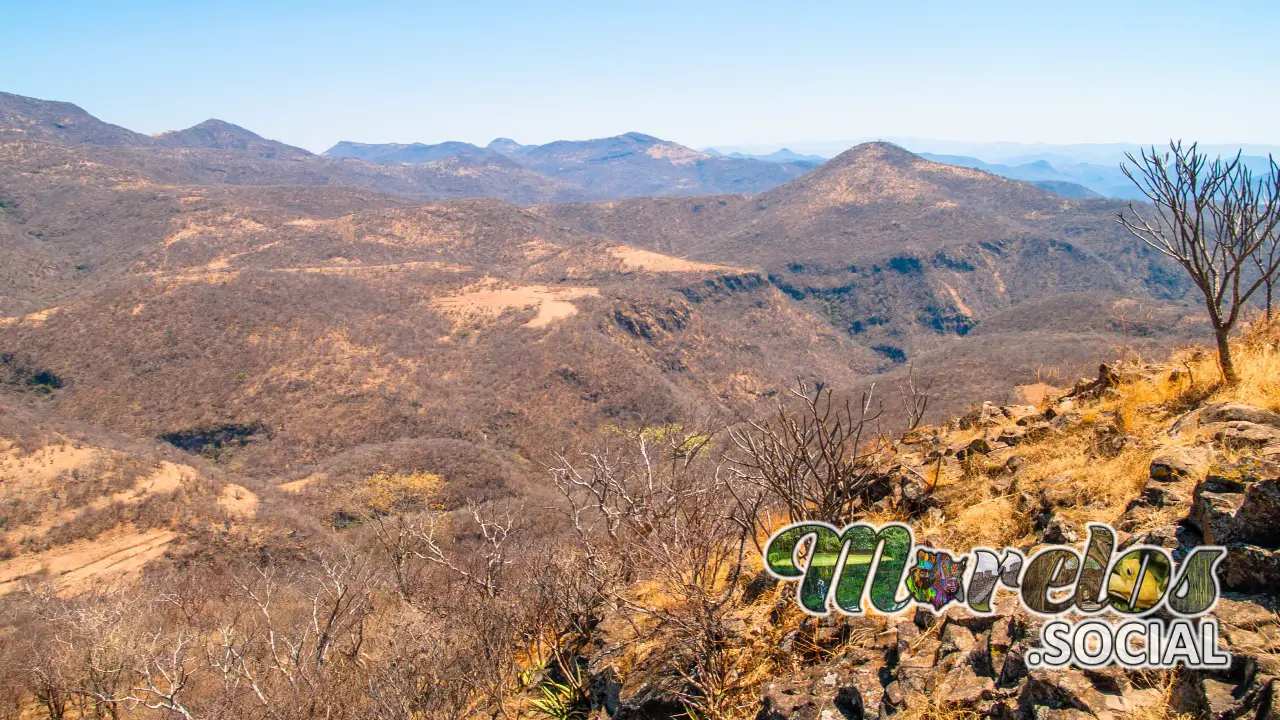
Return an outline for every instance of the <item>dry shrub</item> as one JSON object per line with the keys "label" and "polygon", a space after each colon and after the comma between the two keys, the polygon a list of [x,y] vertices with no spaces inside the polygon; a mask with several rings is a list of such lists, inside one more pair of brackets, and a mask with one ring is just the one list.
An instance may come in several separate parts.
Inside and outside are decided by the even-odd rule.
{"label": "dry shrub", "polygon": [[439,476],[430,473],[418,472],[403,474],[383,471],[366,478],[364,490],[366,506],[375,512],[386,513],[395,510],[416,509],[424,507],[437,495],[443,484]]}

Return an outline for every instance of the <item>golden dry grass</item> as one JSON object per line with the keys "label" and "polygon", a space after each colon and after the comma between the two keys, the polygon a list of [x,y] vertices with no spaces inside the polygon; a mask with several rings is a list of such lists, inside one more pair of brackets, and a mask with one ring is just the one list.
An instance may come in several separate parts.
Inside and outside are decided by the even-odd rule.
{"label": "golden dry grass", "polygon": [[[1019,445],[1014,452],[1028,462],[1017,478],[1017,492],[1037,493],[1052,477],[1058,504],[1054,511],[1076,527],[1092,521],[1114,522],[1142,490],[1149,475],[1150,462],[1157,449],[1193,442],[1190,438],[1168,438],[1169,426],[1186,411],[1208,402],[1236,401],[1280,411],[1280,323],[1255,321],[1234,344],[1234,358],[1242,381],[1231,387],[1221,385],[1216,353],[1197,347],[1178,352],[1168,363],[1156,367],[1120,366],[1123,379],[1117,394],[1080,407],[1081,422],[1041,441]],[[1030,546],[1035,542],[1031,520],[1012,498],[997,496],[990,481],[996,474],[980,460],[965,465],[961,476],[943,474],[938,483],[938,496],[943,502],[945,522],[920,525],[920,535],[938,535],[949,547],[994,546]],[[1100,448],[1096,429],[1107,424],[1139,440],[1112,457]],[[1169,513],[1154,512],[1144,523],[1144,528],[1176,519]],[[969,440],[981,432],[954,433],[952,442]]]}

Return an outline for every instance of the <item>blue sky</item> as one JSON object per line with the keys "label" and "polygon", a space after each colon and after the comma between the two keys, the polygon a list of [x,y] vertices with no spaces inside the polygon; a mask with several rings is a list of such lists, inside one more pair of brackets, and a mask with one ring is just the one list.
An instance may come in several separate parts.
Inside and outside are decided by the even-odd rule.
{"label": "blue sky", "polygon": [[606,136],[636,130],[698,147],[906,136],[976,141],[1147,142],[1179,137],[1207,142],[1280,143],[1280,53],[1275,52],[1280,2],[883,2],[540,2],[216,2],[0,2],[0,91],[74,102],[107,121],[148,133],[185,127],[214,116],[311,150],[322,150],[339,140],[390,142],[462,140],[483,144],[500,135],[528,143]]}

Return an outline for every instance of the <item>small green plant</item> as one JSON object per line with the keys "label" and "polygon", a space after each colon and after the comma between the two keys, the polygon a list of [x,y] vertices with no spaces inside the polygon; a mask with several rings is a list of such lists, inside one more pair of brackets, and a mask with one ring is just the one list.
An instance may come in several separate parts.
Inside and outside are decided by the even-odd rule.
{"label": "small green plant", "polygon": [[581,683],[574,685],[548,680],[539,687],[542,697],[530,701],[531,706],[539,714],[559,720],[571,720],[588,717],[578,707],[583,697],[580,689]]}
{"label": "small green plant", "polygon": [[587,699],[584,690],[586,685],[581,668],[575,664],[572,674],[563,683],[547,678],[539,687],[542,697],[530,701],[531,705],[538,714],[561,720],[585,719],[588,715],[581,709]]}

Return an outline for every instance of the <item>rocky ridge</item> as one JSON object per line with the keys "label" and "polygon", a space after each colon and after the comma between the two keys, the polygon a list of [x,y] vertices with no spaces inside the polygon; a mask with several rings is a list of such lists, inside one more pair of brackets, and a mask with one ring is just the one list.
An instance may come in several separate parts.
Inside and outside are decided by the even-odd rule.
{"label": "rocky ridge", "polygon": [[[1131,499],[1110,516],[1097,501],[1082,509],[1117,528],[1120,548],[1144,543],[1169,549],[1177,562],[1199,544],[1225,545],[1229,551],[1218,572],[1222,595],[1211,615],[1220,624],[1220,640],[1235,659],[1228,671],[1132,671],[1114,667],[1099,670],[1029,671],[1025,651],[1038,644],[1041,619],[1024,610],[1011,595],[998,598],[994,616],[977,617],[954,605],[938,616],[922,610],[898,616],[802,616],[796,608],[792,584],[781,585],[762,570],[744,582],[743,605],[726,623],[727,640],[766,674],[744,697],[742,711],[761,720],[827,720],[900,717],[1023,720],[1114,720],[1126,718],[1274,719],[1280,674],[1280,618],[1275,587],[1280,587],[1280,414],[1259,405],[1234,401],[1205,402],[1154,421],[1155,433],[1124,420],[1125,401],[1146,386],[1185,382],[1184,372],[1167,365],[1103,366],[1096,379],[1087,379],[1042,406],[986,404],[945,425],[912,430],[890,448],[873,498],[872,517],[910,518],[920,543],[962,552],[968,548],[947,525],[956,509],[945,491],[967,483],[990,483],[986,491],[1028,520],[1027,533],[1010,544],[1028,553],[1045,542],[1081,545],[1085,534],[1072,476],[1035,477],[1035,449],[1088,435],[1094,461],[1128,454],[1145,459]],[[660,667],[671,659],[659,649],[638,653],[628,629],[605,620],[600,637],[587,652],[594,717],[625,719],[681,717],[680,683]]]}

